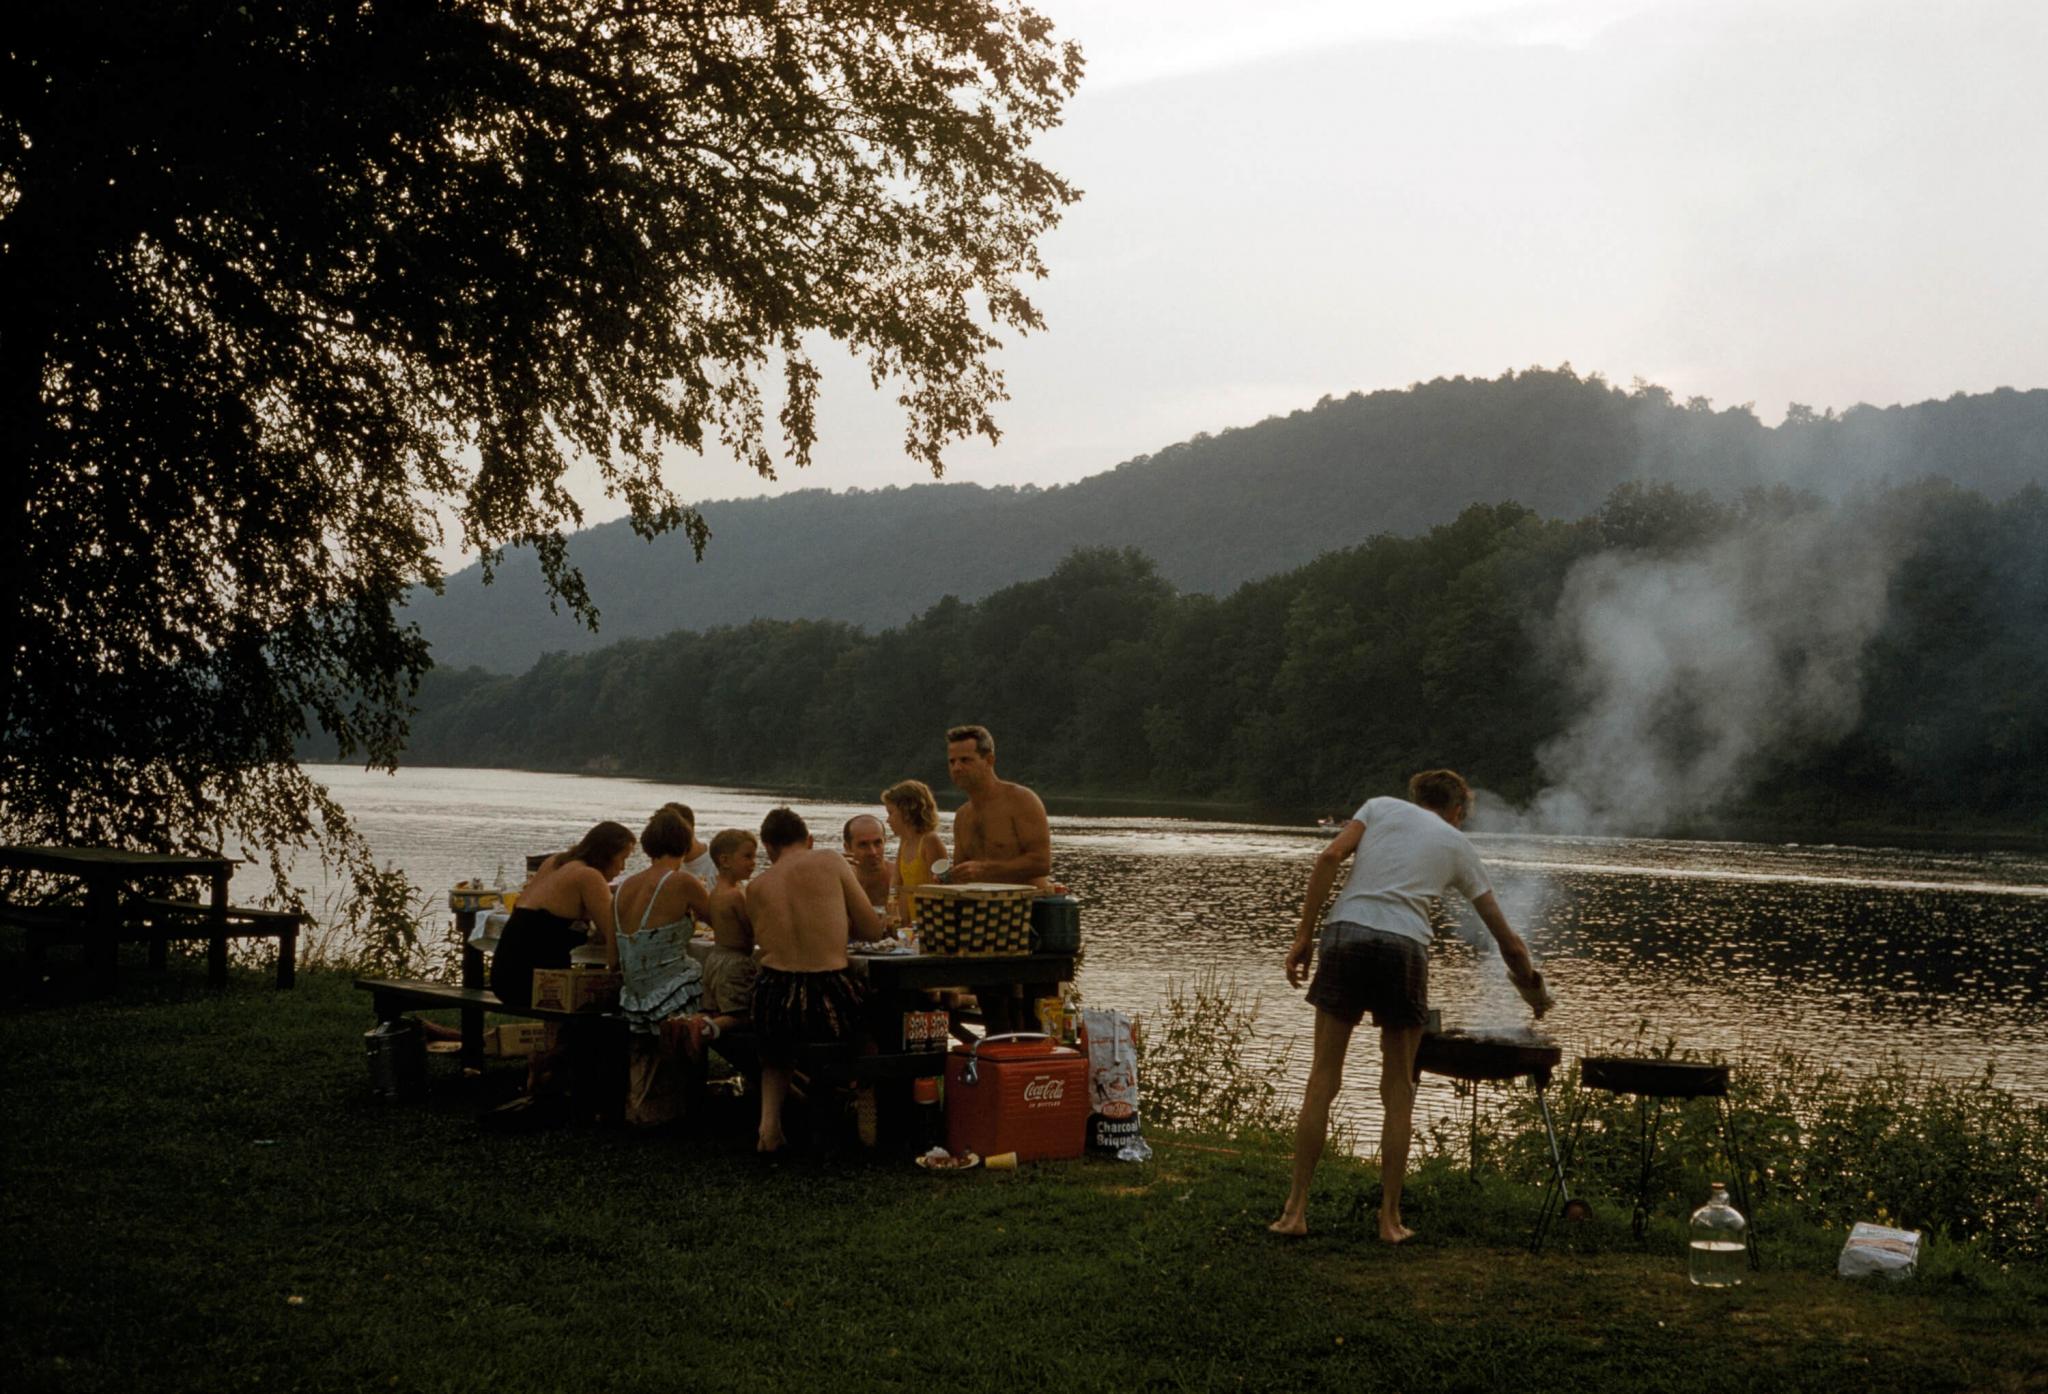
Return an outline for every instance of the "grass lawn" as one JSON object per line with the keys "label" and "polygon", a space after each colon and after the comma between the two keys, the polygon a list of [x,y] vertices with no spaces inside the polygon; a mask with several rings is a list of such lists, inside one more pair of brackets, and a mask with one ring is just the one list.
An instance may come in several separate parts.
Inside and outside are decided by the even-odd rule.
{"label": "grass lawn", "polygon": [[1408,1217],[1423,1239],[1394,1251],[1371,1238],[1367,1165],[1326,1164],[1307,1241],[1277,1241],[1263,1230],[1285,1191],[1285,1156],[1158,1137],[1152,1165],[1084,1162],[932,1177],[901,1163],[757,1161],[733,1126],[714,1136],[649,1137],[578,1127],[513,1137],[479,1130],[472,1113],[517,1085],[512,1064],[465,1090],[442,1059],[428,1104],[388,1106],[370,1097],[361,1044],[370,1005],[337,974],[306,973],[297,992],[279,994],[250,972],[213,997],[190,965],[161,983],[136,972],[115,999],[0,1012],[6,1055],[0,1364],[11,1390],[954,1389],[1822,1390],[2048,1389],[2048,1278],[1937,1245],[1910,1284],[1851,1284],[1831,1276],[1840,1233],[1764,1228],[1766,1270],[1732,1293],[1691,1288],[1675,1223],[1638,1249],[1612,1203],[1561,1252],[1525,1252],[1537,1194],[1431,1166],[1413,1182]]}

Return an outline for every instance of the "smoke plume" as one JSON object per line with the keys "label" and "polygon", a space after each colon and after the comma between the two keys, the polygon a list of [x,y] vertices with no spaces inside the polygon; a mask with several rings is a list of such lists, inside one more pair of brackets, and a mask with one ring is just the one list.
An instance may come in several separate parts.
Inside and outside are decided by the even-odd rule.
{"label": "smoke plume", "polygon": [[1859,656],[1884,619],[1890,564],[1886,546],[1861,510],[1846,506],[1746,522],[1712,542],[1682,553],[1605,552],[1580,563],[1567,578],[1546,639],[1569,679],[1577,710],[1564,731],[1537,751],[1545,787],[1524,811],[1475,809],[1475,831],[1656,834],[1715,812],[1746,793],[1766,764],[1848,733],[1859,717]]}

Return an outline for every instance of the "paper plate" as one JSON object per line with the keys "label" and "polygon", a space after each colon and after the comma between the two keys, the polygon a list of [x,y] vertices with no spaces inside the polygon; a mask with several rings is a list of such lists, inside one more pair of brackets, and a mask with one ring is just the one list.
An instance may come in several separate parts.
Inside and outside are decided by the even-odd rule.
{"label": "paper plate", "polygon": [[980,1164],[981,1158],[971,1150],[944,1163],[936,1162],[921,1153],[914,1159],[917,1165],[929,1171],[940,1172],[954,1172],[968,1170]]}

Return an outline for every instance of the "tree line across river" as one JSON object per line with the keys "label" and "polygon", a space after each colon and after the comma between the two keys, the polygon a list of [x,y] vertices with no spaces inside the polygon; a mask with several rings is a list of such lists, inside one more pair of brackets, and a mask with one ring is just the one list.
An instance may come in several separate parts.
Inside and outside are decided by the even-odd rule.
{"label": "tree line across river", "polygon": [[[1723,815],[1800,826],[1985,824],[2048,832],[2048,494],[2032,486],[1998,502],[1946,483],[1919,482],[1830,501],[1780,488],[1723,500],[1668,485],[1623,484],[1591,516],[1549,520],[1514,502],[1475,506],[1419,537],[1380,536],[1219,597],[1176,591],[1137,550],[1076,549],[1050,574],[966,603],[948,595],[904,625],[872,632],[841,622],[763,620],[549,656],[516,678],[470,669],[433,669],[418,692],[406,762],[631,774],[693,782],[854,789],[915,775],[944,790],[943,729],[972,719],[996,730],[1004,773],[1051,794],[1235,800],[1271,809],[1341,811],[1428,765],[1451,764],[1507,800],[1525,801],[1558,779],[1560,739],[1583,727],[1586,712],[1617,701],[1611,648],[1648,640],[1657,670],[1627,738],[1653,742],[1677,772],[1722,759],[1732,767],[1682,812],[1696,825]],[[1715,702],[1757,701],[1756,685],[1785,682],[1787,720],[1821,702],[1840,709],[1729,757],[1714,744]]]}

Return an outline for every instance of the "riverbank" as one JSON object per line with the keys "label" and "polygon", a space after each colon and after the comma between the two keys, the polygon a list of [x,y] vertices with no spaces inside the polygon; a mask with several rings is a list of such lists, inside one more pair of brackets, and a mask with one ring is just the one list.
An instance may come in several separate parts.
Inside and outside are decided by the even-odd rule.
{"label": "riverbank", "polygon": [[[2048,1277],[2002,1269],[1955,1245],[1934,1246],[1917,1282],[1874,1288],[1830,1276],[1841,1235],[1813,1227],[1770,1231],[1764,1272],[1733,1294],[1688,1285],[1675,1222],[1660,1226],[1647,1253],[1627,1242],[1625,1208],[1606,1207],[1576,1252],[1525,1253],[1533,1193],[1432,1165],[1412,1185],[1409,1217],[1425,1240],[1399,1252],[1374,1243],[1362,1210],[1375,1176],[1370,1165],[1334,1159],[1322,1172],[1309,1241],[1277,1242],[1262,1228],[1285,1188],[1284,1154],[1160,1136],[1154,1164],[1078,1163],[932,1178],[901,1164],[758,1162],[741,1137],[653,1138],[580,1128],[509,1137],[481,1132],[452,1080],[425,1106],[384,1106],[369,1096],[361,1053],[368,1008],[341,975],[314,971],[295,993],[274,993],[248,973],[215,997],[182,972],[159,984],[135,974],[116,999],[0,1013],[7,1117],[0,1357],[20,1389],[754,1389],[1207,1388],[1478,1389],[2029,1388],[2048,1367]],[[495,1066],[486,1093],[516,1087],[516,1065]]]}
{"label": "riverbank", "polygon": [[[2031,826],[1953,811],[1931,818],[1883,806],[1833,820],[1778,807],[1753,806],[1663,829],[1609,829],[1603,835],[1691,840],[1817,845],[1979,853],[2048,853],[2048,814]],[[1225,821],[1310,831],[1323,819],[1347,818],[1356,804],[1338,808],[1289,807],[1222,797],[1200,798],[1111,790],[1078,789],[1054,784],[1033,784],[1052,817],[1143,817]],[[610,766],[533,764],[405,766],[407,770],[503,771],[663,785],[689,785],[768,800],[785,799],[841,803],[859,807],[878,803],[873,787],[769,778],[731,783],[708,782],[680,771],[651,770],[631,773]],[[931,784],[942,811],[953,812],[965,798],[939,776]],[[332,758],[301,751],[316,779],[320,761]],[[1473,831],[1491,832],[1483,811]],[[1360,799],[1375,792],[1401,792],[1358,790]]]}

